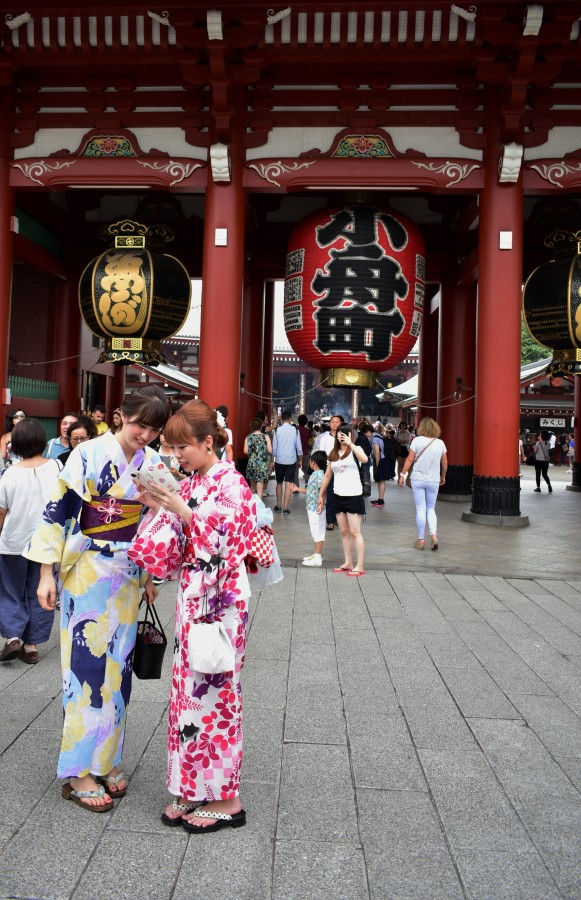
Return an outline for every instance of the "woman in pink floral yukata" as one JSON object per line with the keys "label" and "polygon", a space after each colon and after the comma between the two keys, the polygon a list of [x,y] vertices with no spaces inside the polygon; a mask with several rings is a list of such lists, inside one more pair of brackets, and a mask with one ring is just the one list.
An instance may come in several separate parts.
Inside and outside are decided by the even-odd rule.
{"label": "woman in pink floral yukata", "polygon": [[[175,798],[162,815],[162,821],[171,827],[181,825],[189,832],[200,833],[244,825],[247,817],[241,805],[239,790],[242,753],[241,692],[240,677],[246,645],[247,601],[251,593],[244,563],[256,525],[255,503],[249,488],[230,460],[218,460],[217,451],[229,440],[217,413],[200,399],[187,402],[168,422],[164,434],[183,470],[194,475],[181,482],[177,493],[152,486],[143,497],[155,513],[155,519],[145,520],[129,554],[143,560],[149,572],[160,577],[179,575],[173,672],[170,697],[167,788]],[[222,620],[236,653],[235,671],[212,675],[191,670],[188,663],[188,634],[198,621],[208,622]]]}

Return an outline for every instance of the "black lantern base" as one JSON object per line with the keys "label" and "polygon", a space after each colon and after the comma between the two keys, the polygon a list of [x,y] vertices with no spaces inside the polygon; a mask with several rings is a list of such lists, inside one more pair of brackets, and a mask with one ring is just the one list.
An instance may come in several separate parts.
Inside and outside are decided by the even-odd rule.
{"label": "black lantern base", "polygon": [[[574,375],[578,376],[581,375],[581,361],[577,358],[571,356],[567,357],[563,355],[559,356],[555,356],[549,365],[546,370],[546,374],[551,377],[570,376]],[[572,351],[572,353],[579,355],[579,351]]]}
{"label": "black lantern base", "polygon": [[440,487],[438,495],[438,500],[443,500],[463,502],[472,497],[473,465],[449,465],[447,471],[445,484]]}
{"label": "black lantern base", "polygon": [[571,485],[566,485],[566,490],[573,491],[581,492],[581,463],[577,462],[572,462],[572,481]]}
{"label": "black lantern base", "polygon": [[137,363],[143,365],[157,365],[168,362],[161,351],[161,346],[160,342],[142,339],[107,339],[102,353],[99,358],[98,363],[111,362],[126,365]]}
{"label": "black lantern base", "polygon": [[520,479],[516,477],[498,477],[474,475],[472,486],[472,506],[469,513],[463,513],[462,520],[476,524],[510,527],[526,527],[529,523],[528,516],[521,516],[519,499],[520,491]]}

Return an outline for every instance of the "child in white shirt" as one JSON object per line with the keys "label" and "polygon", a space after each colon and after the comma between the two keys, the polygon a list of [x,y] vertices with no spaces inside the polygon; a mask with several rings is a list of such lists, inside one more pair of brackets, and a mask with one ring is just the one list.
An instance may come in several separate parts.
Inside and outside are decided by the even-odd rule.
{"label": "child in white shirt", "polygon": [[325,511],[317,512],[318,496],[325,472],[327,463],[327,454],[323,451],[317,450],[312,453],[309,464],[312,473],[310,477],[306,488],[296,488],[293,492],[306,494],[306,507],[311,533],[315,546],[313,554],[304,558],[301,564],[311,567],[322,567],[322,552],[326,529],[326,516]]}

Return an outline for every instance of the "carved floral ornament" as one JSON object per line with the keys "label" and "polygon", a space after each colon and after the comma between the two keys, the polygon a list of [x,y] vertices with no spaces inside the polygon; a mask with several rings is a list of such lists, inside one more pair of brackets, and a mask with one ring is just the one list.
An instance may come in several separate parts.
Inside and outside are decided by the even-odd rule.
{"label": "carved floral ornament", "polygon": [[450,179],[445,186],[450,187],[458,183],[466,178],[475,170],[481,167],[479,163],[468,163],[464,164],[447,160],[444,164],[439,164],[435,162],[427,163],[412,160],[412,163],[419,168],[425,169],[433,173],[441,174]]}
{"label": "carved floral ornament", "polygon": [[535,170],[541,177],[559,188],[565,187],[560,179],[564,179],[568,175],[574,175],[581,172],[581,161],[571,164],[562,159],[561,161],[548,164],[530,164],[530,168]]}
{"label": "carved floral ornament", "polygon": [[65,168],[73,166],[78,160],[72,160],[60,162],[56,161],[47,162],[44,160],[37,160],[31,163],[12,163],[12,167],[18,169],[23,173],[25,177],[38,184],[44,186],[46,180],[41,180],[42,176],[46,176]]}
{"label": "carved floral ornament", "polygon": [[[36,160],[32,162],[15,162],[11,164],[13,168],[20,170],[26,178],[41,186],[45,186],[51,182],[53,176],[62,170],[77,165],[82,165],[85,161],[78,158],[67,160]],[[164,174],[170,177],[169,186],[173,187],[186,179],[198,169],[202,168],[203,164],[172,160],[167,161],[135,159],[130,161],[140,166],[151,169],[160,174]],[[94,183],[99,183],[93,168],[91,176],[83,175],[83,181]],[[80,179],[80,173],[75,180]]]}
{"label": "carved floral ornament", "polygon": [[280,160],[264,164],[250,164],[249,168],[254,169],[260,177],[272,184],[280,187],[280,183],[275,179],[280,177],[285,173],[297,172],[300,169],[306,168],[313,165],[315,161],[304,162],[302,163],[295,162],[289,165],[284,163]]}
{"label": "carved floral ornament", "polygon": [[165,163],[159,161],[151,162],[143,160],[137,160],[139,165],[152,169],[159,173],[166,173],[174,179],[170,182],[170,186],[174,186],[187,178],[197,169],[202,167],[201,163],[187,163],[171,160]]}
{"label": "carved floral ornament", "polygon": [[[443,162],[439,160],[427,161],[400,157],[390,160],[395,164],[399,164],[398,171],[394,172],[392,184],[396,186],[401,183],[422,185],[426,181],[411,169],[411,165],[437,176],[428,180],[435,188],[452,187],[469,177],[473,172],[482,168],[482,163],[447,160]],[[317,166],[317,173],[312,172],[312,177],[317,184],[327,181],[330,187],[338,179],[338,170],[334,169],[331,177],[329,166],[335,166],[340,161],[336,158],[320,157],[319,159],[295,161],[281,159],[247,164],[248,168],[254,170],[259,177],[277,187],[294,182],[293,175],[300,170],[313,166]],[[383,169],[381,179],[387,189],[390,185],[389,175]],[[341,158],[341,162],[360,161],[362,157],[349,156]],[[341,169],[342,177],[347,179],[346,169]],[[369,173],[371,178],[374,170],[372,166]],[[357,176],[362,175],[360,168]],[[326,163],[327,169],[321,169]],[[361,187],[366,187],[362,181]]]}

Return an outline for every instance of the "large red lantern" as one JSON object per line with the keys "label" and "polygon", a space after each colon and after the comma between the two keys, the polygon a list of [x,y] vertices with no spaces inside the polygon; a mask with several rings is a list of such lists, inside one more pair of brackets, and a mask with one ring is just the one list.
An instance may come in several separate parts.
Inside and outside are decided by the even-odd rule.
{"label": "large red lantern", "polygon": [[291,235],[287,254],[284,305],[285,328],[290,343],[297,355],[307,363],[321,370],[322,381],[329,386],[374,387],[378,373],[391,368],[403,360],[415,344],[421,327],[425,287],[425,266],[423,238],[417,226],[402,215],[366,205],[356,205],[318,211],[298,224]]}

